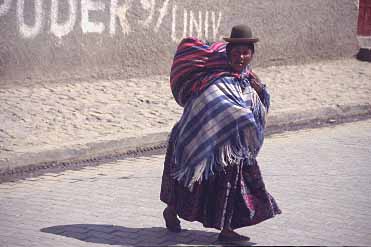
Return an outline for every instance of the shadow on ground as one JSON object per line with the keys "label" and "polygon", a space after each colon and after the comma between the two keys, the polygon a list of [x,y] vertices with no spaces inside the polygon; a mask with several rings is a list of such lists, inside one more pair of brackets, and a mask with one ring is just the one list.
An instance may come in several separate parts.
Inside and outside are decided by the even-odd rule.
{"label": "shadow on ground", "polygon": [[[222,245],[217,243],[217,233],[195,230],[183,230],[179,233],[174,233],[170,232],[165,228],[160,227],[142,228],[130,228],[121,226],[109,225],[85,224],[76,224],[72,225],[63,225],[50,227],[41,229],[41,232],[54,234],[77,239],[82,241],[101,244],[116,245],[140,245],[138,246],[171,245],[185,244],[194,245]],[[244,246],[251,246],[256,244],[254,243],[245,241]]]}

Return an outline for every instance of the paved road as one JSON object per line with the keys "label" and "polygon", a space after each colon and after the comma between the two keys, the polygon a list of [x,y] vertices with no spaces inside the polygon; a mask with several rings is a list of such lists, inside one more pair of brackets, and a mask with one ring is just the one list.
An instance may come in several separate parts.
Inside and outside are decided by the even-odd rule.
{"label": "paved road", "polygon": [[[199,223],[182,222],[182,227],[186,230],[179,234],[168,233],[163,226],[161,215],[164,205],[158,200],[162,167],[163,155],[118,161],[76,171],[67,171],[57,174],[50,173],[39,177],[11,183],[0,184],[0,246],[76,246],[129,245],[173,245],[177,244],[196,245],[206,245],[215,243],[217,231],[203,228]],[[274,195],[283,211],[282,215],[253,227],[242,228],[239,232],[251,236],[251,244],[270,245],[371,245],[371,120],[332,127],[294,132],[273,136],[267,139],[259,159],[266,184],[270,192]]]}

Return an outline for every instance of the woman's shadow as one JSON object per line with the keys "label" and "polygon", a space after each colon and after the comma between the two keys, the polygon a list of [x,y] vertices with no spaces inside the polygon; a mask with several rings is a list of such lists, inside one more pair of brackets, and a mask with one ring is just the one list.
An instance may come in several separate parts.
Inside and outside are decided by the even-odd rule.
{"label": "woman's shadow", "polygon": [[[109,225],[87,224],[74,224],[72,225],[62,225],[49,227],[41,229],[41,232],[54,234],[77,239],[82,241],[94,243],[114,245],[156,246],[161,245],[165,246],[182,244],[197,245],[226,245],[218,243],[217,238],[217,233],[195,230],[183,230],[179,233],[173,233],[162,227],[140,228],[130,228],[121,226]],[[244,242],[243,246],[250,246],[256,244],[251,242]],[[241,246],[241,242],[237,245]]]}

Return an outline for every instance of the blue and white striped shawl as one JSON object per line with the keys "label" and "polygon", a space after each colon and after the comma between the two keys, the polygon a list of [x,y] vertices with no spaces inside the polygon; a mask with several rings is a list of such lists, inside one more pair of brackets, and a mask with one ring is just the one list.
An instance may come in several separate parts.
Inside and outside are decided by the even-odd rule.
{"label": "blue and white striped shawl", "polygon": [[175,126],[172,131],[172,136],[173,142],[168,145],[174,145],[172,157],[172,161],[175,166],[175,172],[172,174],[174,178],[181,182],[191,190],[195,182],[199,182],[211,176],[216,172],[222,171],[225,166],[232,165],[242,161],[245,164],[251,164],[256,157],[263,143],[264,137],[265,118],[267,110],[269,106],[269,95],[266,89],[263,90],[263,104],[257,93],[251,86],[248,78],[240,79],[233,77],[222,77],[216,80],[198,95],[194,95],[185,105],[183,114],[180,120]]}

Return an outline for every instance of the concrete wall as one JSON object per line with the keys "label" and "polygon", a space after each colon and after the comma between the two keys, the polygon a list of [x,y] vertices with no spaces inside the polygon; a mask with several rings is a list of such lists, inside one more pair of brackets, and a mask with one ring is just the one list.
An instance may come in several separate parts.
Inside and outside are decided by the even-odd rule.
{"label": "concrete wall", "polygon": [[191,35],[210,40],[219,40],[224,36],[228,36],[233,24],[246,23],[252,27],[254,32],[261,40],[257,47],[256,66],[266,66],[274,64],[304,62],[310,60],[354,55],[358,48],[356,36],[358,8],[355,0],[230,0],[200,1],[160,0],[0,0],[0,82],[19,80],[49,80],[75,78],[121,78],[138,77],[161,74],[168,74],[172,58],[177,44],[182,37]]}

